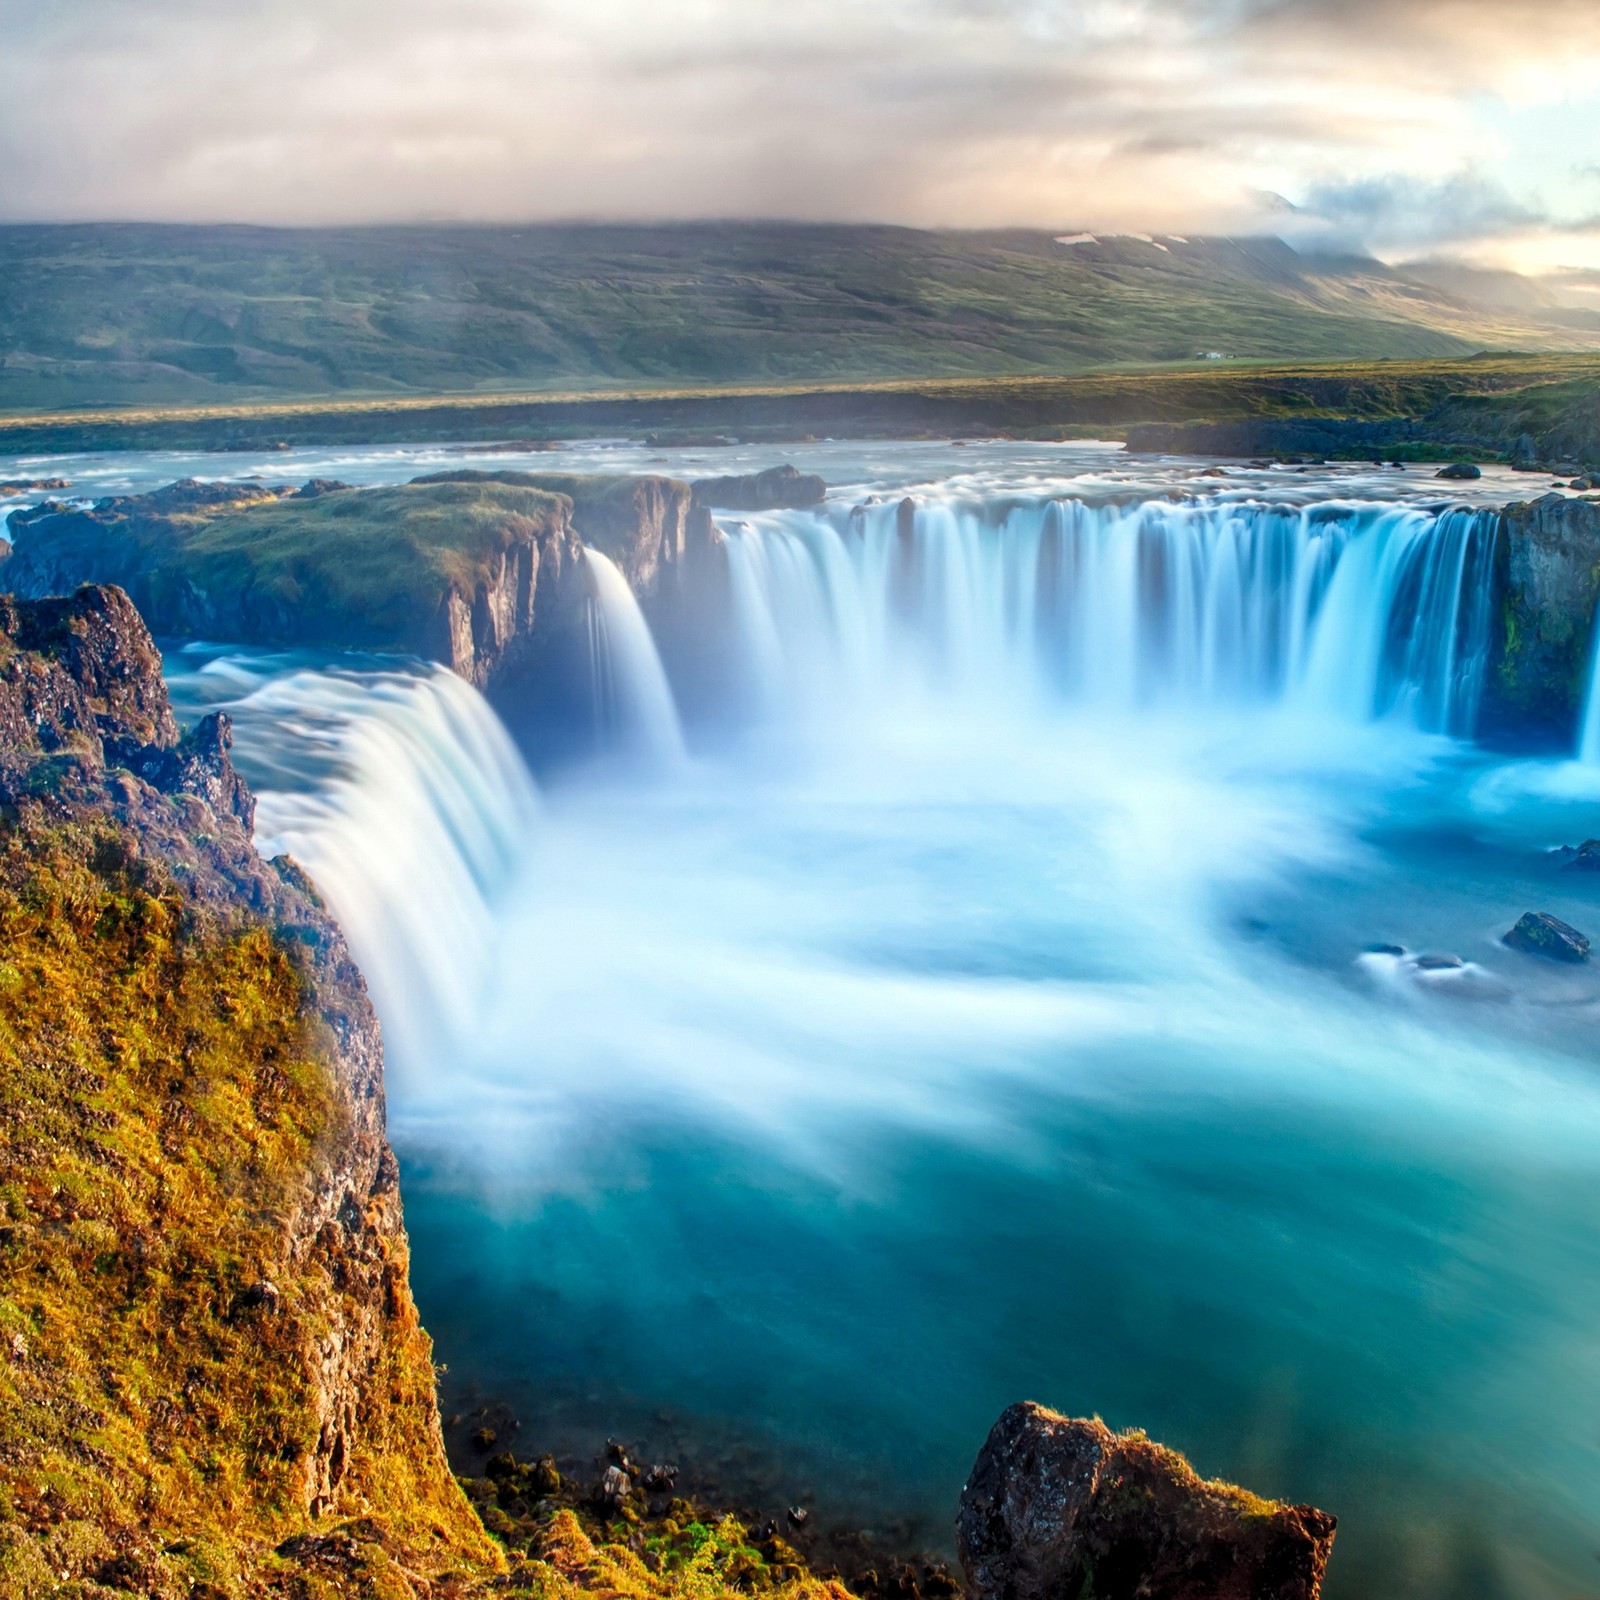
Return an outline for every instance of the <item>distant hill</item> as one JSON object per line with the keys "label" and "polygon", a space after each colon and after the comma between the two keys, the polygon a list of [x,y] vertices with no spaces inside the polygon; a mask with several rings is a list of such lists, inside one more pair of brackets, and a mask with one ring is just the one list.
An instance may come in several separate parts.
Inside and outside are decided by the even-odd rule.
{"label": "distant hill", "polygon": [[390,227],[304,230],[133,225],[0,226],[0,410],[217,401],[236,398],[615,387],[645,383],[770,383],[1070,372],[1104,364],[1191,361],[1202,355],[1277,361],[1450,357],[1485,349],[1600,349],[1600,319],[1527,280],[1433,268],[1404,273],[1367,258],[1302,256],[1278,239],[1062,238],[1030,231],[967,233],[797,224],[708,223],[667,226]]}

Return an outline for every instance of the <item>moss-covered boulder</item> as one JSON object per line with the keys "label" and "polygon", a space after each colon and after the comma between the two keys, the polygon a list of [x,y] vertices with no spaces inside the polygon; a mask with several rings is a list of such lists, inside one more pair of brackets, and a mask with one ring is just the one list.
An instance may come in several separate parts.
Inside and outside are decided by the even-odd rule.
{"label": "moss-covered boulder", "polygon": [[1115,1434],[1097,1419],[1071,1419],[1034,1404],[1018,1404],[1003,1412],[981,1450],[963,1491],[957,1531],[959,1552],[974,1600],[1115,1600],[1142,1595],[1168,1600],[1316,1600],[1333,1542],[1336,1519],[1314,1508],[1270,1502],[1235,1486],[1202,1480],[1182,1457],[1137,1433]]}

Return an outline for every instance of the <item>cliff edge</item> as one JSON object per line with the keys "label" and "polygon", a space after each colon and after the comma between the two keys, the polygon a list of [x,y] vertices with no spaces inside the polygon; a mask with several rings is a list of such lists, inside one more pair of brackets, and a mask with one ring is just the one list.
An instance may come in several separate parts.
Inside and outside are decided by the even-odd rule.
{"label": "cliff edge", "polygon": [[436,1413],[431,1349],[410,1296],[395,1160],[386,1142],[379,1026],[339,930],[292,861],[263,862],[249,840],[253,800],[231,766],[227,719],[213,716],[180,738],[148,631],[124,593],[88,587],[70,599],[0,600],[0,1591],[19,1600],[59,1593],[188,1597],[436,1594],[445,1575],[489,1575],[502,1563],[448,1472]]}

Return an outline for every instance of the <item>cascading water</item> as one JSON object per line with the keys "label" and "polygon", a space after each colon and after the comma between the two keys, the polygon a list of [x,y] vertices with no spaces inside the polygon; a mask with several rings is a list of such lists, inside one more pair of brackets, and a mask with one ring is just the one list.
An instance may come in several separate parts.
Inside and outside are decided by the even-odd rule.
{"label": "cascading water", "polygon": [[1580,717],[1577,758],[1584,765],[1600,766],[1600,615],[1591,629],[1591,647],[1584,701]]}
{"label": "cascading water", "polygon": [[1588,1581],[1600,1476],[1589,1417],[1570,1397],[1600,1390],[1593,1219],[1600,1211],[1600,1095],[1592,1072],[1595,977],[1509,952],[1499,935],[1533,905],[1585,926],[1593,901],[1534,848],[1594,831],[1575,801],[1477,800],[1499,758],[1437,734],[1470,732],[1484,671],[1493,517],[1391,502],[1020,499],[921,489],[914,519],[882,503],[726,521],[727,588],[701,596],[707,677],[766,731],[816,734],[775,762],[765,741],[685,764],[676,709],[648,624],[613,564],[597,553],[587,642],[608,762],[554,769],[540,803],[481,698],[443,674],[347,673],[227,656],[184,703],[235,710],[241,762],[262,796],[261,836],[304,859],[347,927],[384,1021],[419,1304],[449,1368],[447,1410],[509,1399],[536,1447],[587,1455],[611,1432],[652,1440],[665,1410],[687,1460],[748,1452],[751,1504],[816,1485],[818,1520],[879,1527],[906,1514],[937,1544],[976,1444],[1002,1404],[1025,1395],[1150,1428],[1212,1471],[1340,1514],[1329,1600],[1560,1600]]}
{"label": "cascading water", "polygon": [[209,703],[227,707],[238,726],[242,765],[258,789],[257,845],[264,855],[291,854],[305,866],[334,909],[366,977],[385,1028],[388,1061],[402,1081],[435,1073],[441,1055],[472,1034],[497,978],[494,931],[498,905],[516,877],[536,825],[538,801],[525,766],[490,707],[476,691],[443,668],[413,672],[298,670],[262,679],[249,658],[223,657],[201,670],[213,689]]}
{"label": "cascading water", "polygon": [[1110,709],[1166,704],[1212,705],[1284,702],[1365,719],[1401,708],[1425,731],[1469,733],[1475,720],[1486,655],[1494,520],[1481,512],[1336,502],[1300,509],[1244,504],[1150,502],[1103,506],[1057,500],[1011,506],[944,501],[920,506],[910,527],[900,506],[883,503],[831,514],[778,513],[730,527],[727,554],[744,664],[770,714],[795,705],[886,703],[911,690],[954,700],[1050,696]]}
{"label": "cascading water", "polygon": [[607,556],[588,546],[584,551],[594,590],[589,613],[593,698],[600,726],[600,750],[656,765],[676,765],[685,759],[684,737],[671,690],[650,628],[626,580]]}

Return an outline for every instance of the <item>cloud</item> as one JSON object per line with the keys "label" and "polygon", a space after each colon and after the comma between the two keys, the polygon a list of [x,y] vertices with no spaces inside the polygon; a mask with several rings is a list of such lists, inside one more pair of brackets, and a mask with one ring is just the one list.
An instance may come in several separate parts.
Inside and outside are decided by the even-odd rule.
{"label": "cloud", "polygon": [[[1486,169],[1503,153],[1480,115],[1485,96],[1531,104],[1600,62],[1600,8],[1586,0],[1082,0],[410,0],[256,0],[244,7],[199,0],[0,0],[0,217],[122,217],[307,222],[473,218],[780,216],[964,226],[1007,225],[1184,232],[1245,230],[1271,220],[1260,193],[1289,193],[1328,230],[1465,239],[1462,229],[1521,229],[1541,206],[1524,194],[1478,195],[1455,172]],[[1562,40],[1564,71],[1551,73],[1550,39]]]}
{"label": "cloud", "polygon": [[1332,242],[1401,249],[1449,244],[1524,231],[1550,222],[1546,214],[1512,197],[1502,186],[1471,174],[1456,174],[1439,181],[1402,174],[1388,174],[1348,182],[1315,184],[1295,211],[1299,224],[1311,223]]}

